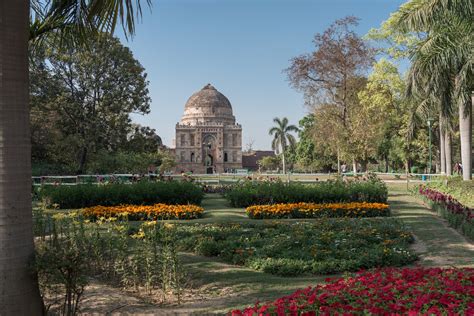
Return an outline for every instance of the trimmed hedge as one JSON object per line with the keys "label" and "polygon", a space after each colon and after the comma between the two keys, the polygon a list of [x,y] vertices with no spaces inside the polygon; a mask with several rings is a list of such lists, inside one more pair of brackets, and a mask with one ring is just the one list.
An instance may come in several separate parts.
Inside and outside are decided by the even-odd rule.
{"label": "trimmed hedge", "polygon": [[387,203],[388,191],[386,186],[383,182],[375,180],[367,181],[360,181],[344,182],[339,180],[337,181],[327,181],[309,185],[309,184],[292,183],[288,184],[280,182],[252,182],[248,181],[234,186],[234,188],[226,193],[225,196],[233,207],[247,207],[253,205],[285,203],[296,203],[301,202],[324,203],[351,202],[364,202]]}
{"label": "trimmed hedge", "polygon": [[107,206],[113,206],[122,204],[143,205],[151,205],[159,203],[172,204],[191,204],[200,205],[204,194],[201,188],[194,184],[187,182],[152,182],[144,181],[133,184],[109,184],[103,185],[85,184],[81,184],[73,186],[43,186],[40,191],[40,196],[49,206],[56,205],[62,209],[66,209],[81,208],[98,205]]}

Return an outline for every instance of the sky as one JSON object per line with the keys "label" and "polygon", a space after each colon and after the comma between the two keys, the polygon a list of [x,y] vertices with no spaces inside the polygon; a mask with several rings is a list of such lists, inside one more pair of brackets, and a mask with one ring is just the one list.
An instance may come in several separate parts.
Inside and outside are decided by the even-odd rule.
{"label": "sky", "polygon": [[236,120],[243,126],[243,148],[253,140],[253,149],[268,150],[271,146],[271,138],[268,134],[269,128],[273,126],[273,117],[287,117],[291,123],[297,125],[299,120],[308,113],[301,94],[290,87],[283,70],[288,67],[290,58],[312,51],[314,34],[322,32],[335,20],[353,14],[361,19],[356,32],[362,36],[369,30],[378,26],[405,1],[398,0],[187,0],[154,0],[151,10],[143,7],[143,19],[137,26],[135,36],[127,41],[123,36],[119,36],[123,44],[131,48],[135,58],[143,65],[148,75],[150,95],[152,99],[150,114],[132,116],[134,122],[155,128],[166,146],[171,146],[174,138],[175,125],[181,118],[187,99],[208,83],[212,84],[230,100]]}

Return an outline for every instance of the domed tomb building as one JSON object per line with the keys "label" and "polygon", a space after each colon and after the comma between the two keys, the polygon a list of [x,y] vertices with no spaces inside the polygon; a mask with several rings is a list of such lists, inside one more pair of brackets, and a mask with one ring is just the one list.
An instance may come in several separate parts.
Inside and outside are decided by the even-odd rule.
{"label": "domed tomb building", "polygon": [[176,126],[175,150],[177,163],[176,172],[191,172],[200,174],[207,173],[207,174],[229,172],[233,169],[242,168],[242,128],[240,124],[237,124],[233,113],[230,101],[221,93],[214,88],[211,84],[207,84],[205,87],[191,96],[186,103],[184,113],[180,121]]}

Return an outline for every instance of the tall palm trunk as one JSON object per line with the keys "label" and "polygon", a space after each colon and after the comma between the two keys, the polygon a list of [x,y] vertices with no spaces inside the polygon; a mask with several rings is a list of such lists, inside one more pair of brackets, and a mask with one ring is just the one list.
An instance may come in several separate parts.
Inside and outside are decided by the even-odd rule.
{"label": "tall palm trunk", "polygon": [[0,0],[0,315],[40,315],[42,311],[42,306],[37,283],[32,276],[28,265],[33,258],[34,250],[32,226],[31,191],[31,155],[29,127],[28,86],[28,66],[29,0]]}
{"label": "tall palm trunk", "polygon": [[439,133],[440,147],[439,145],[440,151],[440,168],[441,174],[445,174],[446,172],[446,164],[445,143],[445,131],[442,112],[440,110],[439,119]]}
{"label": "tall palm trunk", "polygon": [[461,105],[459,111],[459,122],[461,149],[461,158],[462,164],[463,180],[472,180],[472,105],[474,102],[474,93],[472,96],[472,102],[467,102]]}
{"label": "tall palm trunk", "polygon": [[285,154],[283,149],[282,154],[282,160],[283,174],[286,174],[286,167]]}
{"label": "tall palm trunk", "polygon": [[451,134],[449,130],[446,130],[445,133],[445,139],[444,143],[445,147],[445,155],[446,171],[446,175],[452,175],[452,147]]}

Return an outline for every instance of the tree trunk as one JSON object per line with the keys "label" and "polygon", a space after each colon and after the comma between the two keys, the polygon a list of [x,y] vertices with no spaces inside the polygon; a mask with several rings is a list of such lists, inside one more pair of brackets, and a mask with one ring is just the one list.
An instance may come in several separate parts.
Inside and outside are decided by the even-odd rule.
{"label": "tree trunk", "polygon": [[286,174],[286,166],[285,155],[283,151],[282,154],[282,160],[283,174]]}
{"label": "tree trunk", "polygon": [[355,176],[357,173],[357,161],[356,163],[355,159],[353,159],[353,172]]}
{"label": "tree trunk", "polygon": [[76,172],[79,174],[84,174],[84,171],[87,157],[88,149],[87,151],[87,146],[84,146],[81,151],[81,154],[79,164],[79,170]]}
{"label": "tree trunk", "polygon": [[446,162],[445,170],[447,175],[452,175],[452,146],[451,135],[448,129],[445,132],[445,143],[444,141],[445,149],[445,164]]}
{"label": "tree trunk", "polygon": [[445,174],[446,172],[446,164],[445,143],[445,134],[444,119],[442,114],[440,110],[439,119],[439,132],[440,138],[439,136],[440,142],[440,147],[439,145],[440,153],[440,160],[441,174]]}
{"label": "tree trunk", "polygon": [[472,98],[472,102],[467,102],[461,105],[459,111],[459,124],[460,132],[461,154],[463,180],[472,180],[472,103],[474,103],[474,92]]}
{"label": "tree trunk", "polygon": [[389,160],[388,155],[385,155],[385,173],[388,173],[389,171]]}
{"label": "tree trunk", "polygon": [[40,315],[42,311],[42,305],[37,282],[29,269],[29,265],[34,257],[34,248],[32,226],[31,182],[31,142],[29,130],[30,125],[29,120],[28,40],[29,34],[29,0],[0,0],[0,315]]}
{"label": "tree trunk", "polygon": [[340,174],[341,172],[341,168],[340,153],[339,149],[337,149],[337,171],[338,169],[337,173]]}

